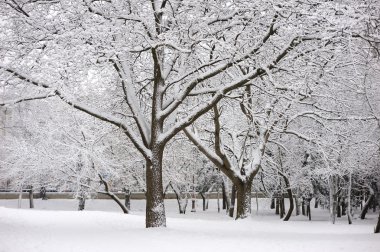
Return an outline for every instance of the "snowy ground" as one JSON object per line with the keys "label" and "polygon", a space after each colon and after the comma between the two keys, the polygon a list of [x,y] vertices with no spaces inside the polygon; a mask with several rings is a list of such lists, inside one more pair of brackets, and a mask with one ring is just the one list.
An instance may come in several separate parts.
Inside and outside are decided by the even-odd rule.
{"label": "snowy ground", "polygon": [[[189,212],[185,215],[178,215],[176,200],[166,200],[166,206],[168,218],[167,222],[168,228],[150,229],[144,229],[144,212],[145,202],[141,200],[132,201],[133,214],[123,215],[113,201],[107,200],[90,200],[86,202],[86,211],[81,212],[75,211],[77,207],[77,200],[35,200],[35,209],[27,209],[29,203],[23,199],[23,209],[16,209],[18,200],[0,200],[0,252],[52,252],[87,251],[91,252],[126,251],[163,251],[167,252],[238,251],[245,249],[249,251],[291,252],[302,251],[380,251],[380,234],[372,234],[376,219],[376,214],[370,213],[365,221],[356,219],[353,225],[347,225],[347,218],[341,218],[334,226],[328,222],[328,211],[320,209],[312,209],[313,220],[309,221],[303,216],[292,217],[291,221],[283,222],[269,209],[267,201],[261,199],[259,212],[253,211],[252,218],[241,221],[235,221],[216,211],[216,201],[211,201],[209,210],[204,213],[201,209],[201,201],[198,201],[197,212],[193,213]],[[255,201],[252,208],[256,209]]]}

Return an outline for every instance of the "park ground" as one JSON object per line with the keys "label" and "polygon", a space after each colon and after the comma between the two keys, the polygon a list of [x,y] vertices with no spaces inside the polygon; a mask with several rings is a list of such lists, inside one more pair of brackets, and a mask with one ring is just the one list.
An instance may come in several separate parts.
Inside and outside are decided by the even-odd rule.
{"label": "park ground", "polygon": [[289,222],[283,222],[269,207],[269,201],[260,198],[258,212],[254,198],[252,204],[252,216],[247,219],[236,221],[226,216],[222,210],[218,214],[216,200],[211,200],[209,209],[203,213],[201,206],[201,201],[197,201],[197,209],[195,213],[190,211],[191,202],[189,202],[188,211],[185,215],[177,214],[178,208],[175,200],[166,200],[165,205],[167,213],[167,228],[146,229],[144,217],[145,200],[131,200],[132,214],[126,215],[121,212],[112,200],[87,200],[85,211],[76,211],[77,205],[77,199],[56,200],[52,199],[45,201],[36,199],[34,209],[28,209],[28,200],[23,200],[21,209],[17,209],[17,200],[0,200],[0,252],[99,252],[123,251],[182,252],[192,252],[213,251],[217,252],[232,251],[268,251],[272,252],[317,251],[357,251],[380,251],[380,234],[374,234],[373,231],[377,218],[375,213],[370,212],[365,220],[356,219],[359,209],[354,216],[354,221],[353,225],[348,225],[346,217],[339,218],[335,225],[328,222],[328,209],[312,209],[312,220],[310,221],[304,216],[293,216]]}

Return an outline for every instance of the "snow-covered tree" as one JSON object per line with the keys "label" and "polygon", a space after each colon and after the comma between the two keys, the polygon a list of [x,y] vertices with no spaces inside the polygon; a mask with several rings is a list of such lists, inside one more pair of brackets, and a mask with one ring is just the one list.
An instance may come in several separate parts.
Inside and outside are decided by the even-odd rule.
{"label": "snow-covered tree", "polygon": [[364,14],[365,6],[348,3],[338,3],[327,1],[316,1],[311,4],[294,1],[275,3],[268,1],[171,1],[163,0],[141,1],[106,1],[96,0],[72,1],[68,0],[52,1],[11,1],[1,0],[0,5],[1,20],[0,24],[1,86],[6,100],[0,103],[16,103],[27,100],[46,98],[57,104],[62,102],[67,104],[67,109],[76,109],[122,130],[146,161],[146,227],[165,227],[166,221],[163,197],[162,172],[163,154],[167,143],[176,135],[214,107],[218,102],[232,91],[250,84],[268,75],[269,83],[277,90],[291,90],[307,96],[307,90],[298,89],[299,82],[282,81],[283,72],[289,76],[298,71],[296,67],[317,51],[328,51],[336,46],[342,36],[350,36],[351,32],[360,35],[361,19],[356,18]]}

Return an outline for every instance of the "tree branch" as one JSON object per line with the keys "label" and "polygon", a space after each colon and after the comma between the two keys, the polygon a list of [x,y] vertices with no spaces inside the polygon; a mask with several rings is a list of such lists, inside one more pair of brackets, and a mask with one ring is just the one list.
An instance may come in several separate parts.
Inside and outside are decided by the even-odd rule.
{"label": "tree branch", "polygon": [[121,121],[117,118],[110,115],[104,114],[97,110],[78,103],[70,100],[60,91],[51,87],[47,84],[36,80],[23,74],[12,68],[4,66],[5,65],[0,64],[0,68],[4,69],[6,71],[12,74],[21,80],[31,83],[33,85],[47,89],[49,89],[64,102],[69,105],[98,119],[107,122],[123,129],[124,133],[127,135],[134,145],[140,152],[145,158],[150,159],[151,157],[151,151],[147,148],[145,146],[142,141],[138,139],[138,137],[134,134],[132,129],[127,125]]}

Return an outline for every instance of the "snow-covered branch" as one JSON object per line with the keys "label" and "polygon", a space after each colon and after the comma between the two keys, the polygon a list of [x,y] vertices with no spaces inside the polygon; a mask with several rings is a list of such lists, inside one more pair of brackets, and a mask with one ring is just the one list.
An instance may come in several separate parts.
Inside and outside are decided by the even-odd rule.
{"label": "snow-covered branch", "polygon": [[79,103],[80,102],[73,101],[66,97],[60,90],[52,88],[51,86],[43,82],[41,82],[33,78],[21,73],[14,69],[0,64],[0,68],[1,68],[8,72],[12,74],[19,79],[25,81],[34,85],[38,87],[42,87],[49,90],[61,99],[61,100],[74,108],[86,113],[96,118],[114,125],[121,128],[124,132],[130,139],[136,147],[141,153],[145,158],[150,158],[151,154],[150,150],[143,144],[133,132],[130,126],[126,124],[119,119],[111,115],[106,114],[95,109]]}

